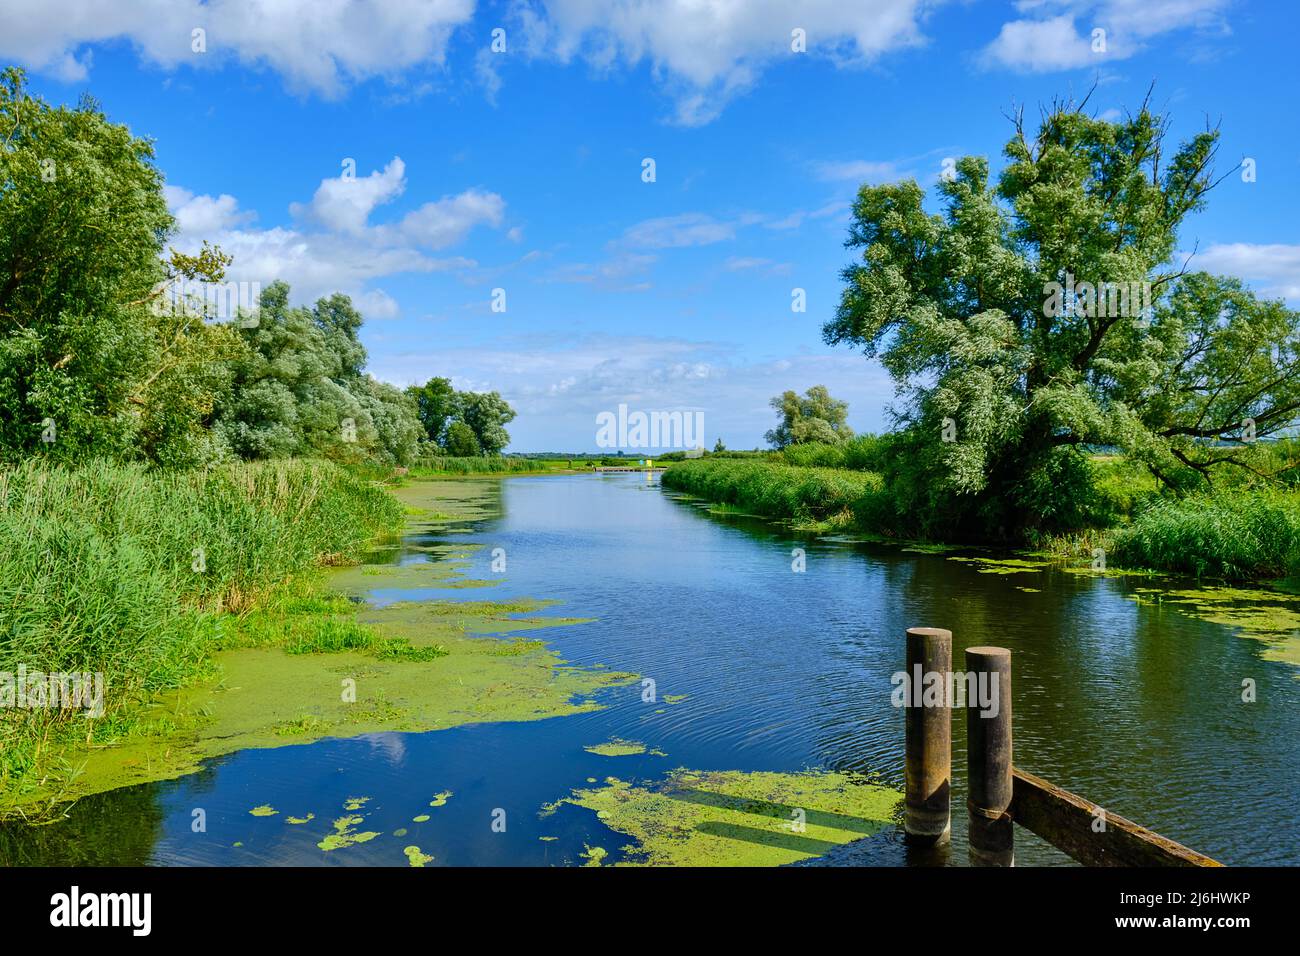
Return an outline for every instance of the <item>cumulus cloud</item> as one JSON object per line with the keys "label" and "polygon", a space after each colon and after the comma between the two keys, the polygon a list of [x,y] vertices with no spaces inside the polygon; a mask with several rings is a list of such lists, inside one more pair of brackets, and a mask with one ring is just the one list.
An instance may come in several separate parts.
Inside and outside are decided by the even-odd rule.
{"label": "cumulus cloud", "polygon": [[871,3],[846,3],[841,0],[545,0],[517,0],[514,9],[514,27],[527,53],[568,61],[581,58],[598,70],[647,64],[675,101],[674,120],[685,126],[701,125],[714,119],[731,99],[752,87],[766,69],[797,54],[792,51],[792,30],[806,32],[806,55],[829,59],[841,65],[866,65],[889,52],[923,43],[919,24],[925,9],[938,5],[937,0],[877,0]]}
{"label": "cumulus cloud", "polygon": [[[452,30],[471,20],[475,0],[260,0],[256,4],[241,0],[121,0],[109,4],[98,0],[1,0],[0,58],[43,70],[70,81],[84,80],[92,63],[87,45],[114,40],[128,40],[145,59],[171,69],[183,64],[200,67],[234,59],[247,65],[270,68],[281,74],[292,89],[335,96],[351,82],[378,75],[392,77],[416,65],[443,64]],[[206,52],[195,52],[194,30],[202,30]]]}
{"label": "cumulus cloud", "polygon": [[[143,59],[166,68],[215,66],[232,61],[278,72],[291,90],[338,97],[354,82],[380,75],[395,80],[413,68],[445,65],[452,34],[472,21],[476,0],[161,0],[43,0],[0,0],[0,59],[11,60],[69,81],[83,81],[92,67],[93,44],[128,41]],[[673,120],[684,125],[701,125],[714,119],[731,99],[754,87],[766,70],[797,55],[828,60],[840,66],[864,66],[891,52],[924,43],[920,25],[926,13],[946,0],[875,0],[851,4],[837,0],[512,0],[501,22],[509,24],[509,48],[532,58],[585,62],[598,71],[647,66],[673,100]],[[498,60],[482,44],[468,68],[493,104],[502,85]],[[803,31],[805,52],[794,53],[792,32]],[[203,53],[196,50],[195,30],[203,31]]]}
{"label": "cumulus cloud", "polygon": [[1300,245],[1277,244],[1220,243],[1212,245],[1192,257],[1189,268],[1238,277],[1250,283],[1264,296],[1282,298],[1292,303],[1300,302]]}
{"label": "cumulus cloud", "polygon": [[310,220],[328,229],[357,235],[363,232],[374,209],[401,195],[405,186],[405,163],[396,156],[382,171],[375,171],[364,177],[342,174],[338,177],[322,180],[311,202],[305,205],[291,204],[291,212],[297,217]]}
{"label": "cumulus cloud", "polygon": [[1020,12],[1032,15],[1004,23],[997,37],[983,49],[980,59],[985,66],[1000,66],[1023,72],[1047,72],[1100,66],[1109,61],[1124,60],[1144,50],[1155,38],[1178,31],[1194,31],[1202,35],[1229,33],[1224,13],[1232,0],[1023,0],[1018,5]]}
{"label": "cumulus cloud", "polygon": [[255,218],[255,213],[240,211],[238,201],[227,193],[217,197],[198,195],[179,187],[167,185],[164,189],[164,198],[177,223],[178,230],[182,233],[209,233],[227,230]]}
{"label": "cumulus cloud", "polygon": [[505,202],[498,194],[472,189],[423,204],[391,223],[371,224],[373,210],[405,192],[405,165],[396,157],[382,169],[366,175],[323,180],[310,202],[290,205],[299,226],[254,229],[244,226],[254,214],[241,211],[234,197],[197,195],[181,187],[168,186],[165,195],[179,228],[173,244],[183,251],[195,251],[207,239],[235,258],[227,273],[231,280],[267,284],[280,278],[290,283],[297,301],[308,301],[339,290],[355,297],[370,318],[396,317],[400,311],[390,295],[368,285],[372,280],[404,273],[465,272],[478,266],[474,260],[459,256],[435,257],[427,253],[460,243],[478,225],[498,227],[504,218]]}

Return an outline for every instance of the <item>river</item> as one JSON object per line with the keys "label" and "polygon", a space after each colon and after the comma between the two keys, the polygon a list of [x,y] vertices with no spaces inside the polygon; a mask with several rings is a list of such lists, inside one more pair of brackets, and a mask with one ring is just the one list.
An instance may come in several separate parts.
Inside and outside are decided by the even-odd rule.
{"label": "river", "polygon": [[[627,841],[584,808],[565,804],[545,818],[538,809],[597,778],[654,779],[674,767],[782,771],[816,768],[861,772],[899,788],[902,784],[903,714],[891,704],[891,676],[902,667],[905,628],[924,624],[952,629],[956,663],[967,645],[996,644],[1012,649],[1016,764],[1227,864],[1300,864],[1300,821],[1294,811],[1300,763],[1300,683],[1291,664],[1261,659],[1262,644],[1172,608],[1132,600],[1134,587],[1152,587],[1150,579],[1081,575],[1050,568],[1004,573],[945,554],[799,534],[672,495],[641,474],[530,476],[483,481],[498,514],[460,527],[413,533],[383,558],[397,563],[424,559],[414,548],[448,540],[483,545],[470,556],[469,577],[500,580],[492,600],[526,596],[560,600],[548,613],[594,621],[538,631],[570,664],[633,671],[655,681],[656,704],[646,705],[641,684],[600,691],[601,710],[530,722],[476,724],[425,733],[387,733],[236,753],[212,761],[197,775],[85,797],[54,827],[7,827],[0,842],[0,863],[404,865],[403,839],[378,839],[322,854],[313,826],[260,830],[250,806],[312,808],[321,821],[355,795],[367,796],[365,827],[386,835],[406,831],[432,791],[455,794],[420,824],[419,844],[440,865],[550,865],[575,863],[584,847],[600,845],[616,863]],[[954,712],[954,843],[938,855],[910,850],[895,828],[835,851],[822,862],[886,865],[964,863],[964,717]],[[1069,860],[1022,830],[1017,832],[1018,865],[1070,865]],[[614,737],[645,742],[647,753],[610,758],[583,749]],[[370,601],[447,599],[448,591],[379,591]],[[1257,701],[1243,703],[1240,686],[1247,677],[1257,684]],[[206,838],[194,838],[195,807],[205,810]],[[488,824],[498,809],[509,815],[505,833]]]}

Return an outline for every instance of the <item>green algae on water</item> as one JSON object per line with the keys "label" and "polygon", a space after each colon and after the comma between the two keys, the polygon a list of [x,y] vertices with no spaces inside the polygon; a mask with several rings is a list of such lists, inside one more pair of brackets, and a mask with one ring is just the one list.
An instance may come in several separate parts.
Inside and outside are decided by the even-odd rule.
{"label": "green algae on water", "polygon": [[333,822],[335,832],[324,837],[317,845],[322,851],[330,851],[370,841],[381,834],[374,831],[357,832],[356,827],[365,820],[360,814],[344,815]]}
{"label": "green algae on water", "polygon": [[254,816],[261,817],[265,817],[277,815],[278,811],[273,808],[269,805],[260,805],[250,810],[249,813]]}
{"label": "green algae on water", "polygon": [[602,866],[602,862],[608,853],[604,848],[598,846],[594,847],[584,844],[584,852],[579,855],[587,861],[583,865],[589,867],[598,867]]}
{"label": "green algae on water", "polygon": [[979,557],[957,556],[950,556],[945,560],[972,564],[980,573],[1005,575],[1021,573],[1036,573],[1052,566],[1053,562],[1047,560],[1018,558],[996,559]]}
{"label": "green algae on water", "polygon": [[1197,588],[1164,590],[1156,588],[1135,588],[1129,597],[1142,604],[1152,606],[1168,605],[1182,613],[1218,625],[1235,629],[1240,635],[1261,641],[1265,646],[1261,656],[1265,659],[1300,666],[1300,598],[1282,591],[1224,586],[1208,586]]}
{"label": "green algae on water", "polygon": [[452,791],[448,790],[435,794],[429,806],[435,808],[445,806],[450,798],[454,795]]}
{"label": "green algae on water", "polygon": [[[609,757],[636,755],[646,753],[647,749],[645,744],[639,742],[625,740],[616,737],[605,743],[585,746],[584,750],[591,753]],[[656,755],[664,755],[660,753]]]}
{"label": "green algae on water", "polygon": [[892,826],[903,794],[851,774],[823,772],[787,773],[727,771],[706,772],[678,769],[657,783],[639,787],[611,776],[601,788],[580,789],[542,810],[544,814],[566,803],[589,809],[610,828],[635,840],[626,849],[630,857],[617,865],[696,866],[777,866],[821,855],[836,846],[874,835]]}
{"label": "green algae on water", "polygon": [[406,856],[411,867],[423,867],[428,863],[434,860],[433,856],[422,853],[419,847],[414,845],[405,847],[403,852]]}
{"label": "green algae on water", "polygon": [[[366,575],[374,566],[320,573],[309,580],[314,591],[304,592],[300,581],[287,598],[254,612],[258,620],[251,630],[232,623],[233,639],[212,658],[212,678],[158,696],[142,714],[135,733],[108,746],[91,749],[69,742],[50,757],[77,769],[76,778],[22,794],[23,804],[75,798],[131,785],[175,778],[199,770],[204,760],[245,749],[268,748],[382,731],[422,732],[481,722],[536,720],[603,709],[595,692],[635,681],[636,675],[567,665],[545,641],[519,638],[521,633],[584,623],[583,619],[551,617],[534,613],[556,603],[517,597],[505,602],[438,601],[360,608],[344,596],[350,580],[376,587],[388,572]],[[452,507],[431,509],[456,515],[455,521],[495,516],[499,508],[499,483],[418,482],[395,492],[411,508],[448,500]],[[362,648],[331,647],[329,653],[286,653],[284,643],[306,634],[301,650],[327,644],[307,621],[314,615],[351,621],[378,634],[384,643]],[[475,545],[418,547],[445,567]],[[423,516],[407,521],[411,530],[445,526]],[[419,567],[415,572],[440,576],[436,568]],[[350,686],[356,691],[351,700],[342,692]]]}
{"label": "green algae on water", "polygon": [[286,816],[286,823],[294,825],[300,825],[305,824],[311,821],[315,818],[315,814],[309,811],[304,817]]}

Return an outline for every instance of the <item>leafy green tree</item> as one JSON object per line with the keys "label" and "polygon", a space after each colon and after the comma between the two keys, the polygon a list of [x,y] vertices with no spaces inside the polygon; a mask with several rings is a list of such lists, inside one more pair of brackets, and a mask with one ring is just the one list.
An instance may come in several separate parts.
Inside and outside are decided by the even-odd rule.
{"label": "leafy green tree", "polygon": [[212,249],[193,257],[174,253],[164,262],[164,242],[175,226],[167,210],[151,144],[109,121],[90,98],[73,109],[51,106],[27,93],[23,71],[11,68],[0,72],[0,454],[10,458],[39,452],[69,458],[90,454],[142,457],[179,464],[191,463],[207,454],[201,426],[224,375],[218,365],[238,346],[229,334],[204,328],[202,321],[151,309],[161,283],[173,277],[219,281],[226,260]]}
{"label": "leafy green tree", "polygon": [[467,423],[458,420],[452,422],[447,429],[447,437],[445,450],[448,455],[456,457],[470,457],[482,454],[482,449],[473,430]]}
{"label": "leafy green tree", "polygon": [[1085,445],[1116,444],[1169,486],[1206,485],[1226,469],[1252,468],[1250,441],[1289,427],[1300,408],[1300,317],[1279,303],[1260,302],[1234,281],[1186,273],[1174,256],[1179,225],[1206,202],[1218,137],[1214,129],[1199,133],[1175,148],[1167,142],[1167,121],[1146,109],[1112,124],[1067,104],[1048,111],[1032,138],[1018,118],[1004,154],[1009,162],[992,185],[987,160],[966,156],[938,187],[942,209],[927,213],[922,188],[914,181],[860,188],[847,243],[862,259],[842,272],[845,284],[836,317],[823,328],[827,343],[850,343],[879,359],[895,380],[901,400],[888,459],[898,516],[932,533],[992,535],[1075,527],[1087,522],[1092,483]]}
{"label": "leafy green tree", "polygon": [[357,336],[363,320],[347,296],[339,294],[319,300],[313,308],[290,307],[288,285],[277,281],[263,291],[256,323],[238,328],[247,349],[232,364],[232,384],[216,408],[214,428],[222,443],[244,458],[269,458],[316,454],[340,460],[373,460],[405,465],[415,457],[423,433],[415,400],[399,390],[362,373],[367,355]]}
{"label": "leafy green tree", "polygon": [[719,453],[725,451],[725,446],[722,439],[719,437],[715,443],[713,450],[714,453]]}
{"label": "leafy green tree", "polygon": [[407,466],[416,458],[425,433],[414,401],[400,389],[366,375],[360,379],[361,390],[355,390],[363,409],[363,414],[368,417],[374,428],[376,440],[371,456],[387,464]]}
{"label": "leafy green tree", "polygon": [[802,397],[790,389],[769,402],[781,417],[780,425],[766,433],[765,438],[774,448],[784,448],[790,445],[811,442],[837,444],[853,437],[853,432],[846,423],[848,406],[846,402],[832,398],[825,386],[817,385],[809,388]]}
{"label": "leafy green tree", "polygon": [[497,391],[487,393],[460,393],[460,418],[471,428],[484,455],[499,455],[510,440],[509,435],[504,426],[516,417],[516,413]]}
{"label": "leafy green tree", "polygon": [[420,421],[424,428],[428,440],[438,446],[444,447],[447,441],[447,430],[449,425],[460,413],[459,396],[448,378],[435,377],[430,379],[422,385],[411,385],[406,391],[415,401]]}

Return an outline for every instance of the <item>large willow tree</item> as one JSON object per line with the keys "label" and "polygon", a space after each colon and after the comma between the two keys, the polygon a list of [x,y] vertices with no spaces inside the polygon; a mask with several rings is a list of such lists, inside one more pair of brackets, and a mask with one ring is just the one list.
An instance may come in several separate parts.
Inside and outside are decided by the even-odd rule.
{"label": "large willow tree", "polygon": [[1225,470],[1259,471],[1258,441],[1295,424],[1300,405],[1300,316],[1279,302],[1260,301],[1234,280],[1188,271],[1177,233],[1187,216],[1202,207],[1212,186],[1218,132],[1208,129],[1174,148],[1167,140],[1167,121],[1146,108],[1118,123],[1096,119],[1067,104],[1044,114],[1036,136],[1027,136],[1021,117],[1004,151],[1008,162],[994,185],[985,158],[963,157],[938,185],[942,209],[929,213],[916,181],[860,188],[846,246],[861,250],[861,260],[845,269],[841,304],[823,332],[828,343],[851,343],[881,361],[898,386],[896,454],[888,457],[901,522],[931,533],[995,536],[1076,526],[1084,522],[1092,487],[1085,446],[1116,445],[1173,489],[1211,486]]}

